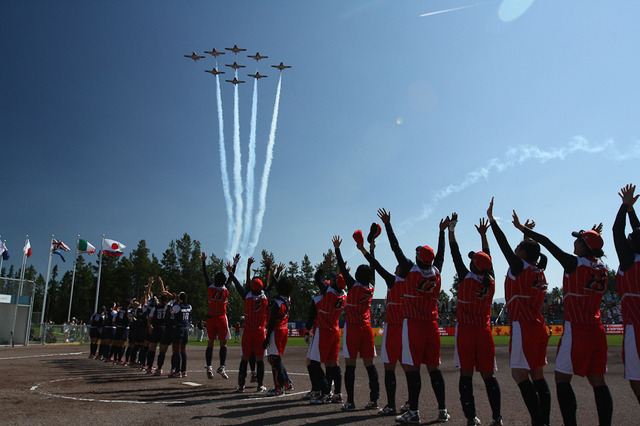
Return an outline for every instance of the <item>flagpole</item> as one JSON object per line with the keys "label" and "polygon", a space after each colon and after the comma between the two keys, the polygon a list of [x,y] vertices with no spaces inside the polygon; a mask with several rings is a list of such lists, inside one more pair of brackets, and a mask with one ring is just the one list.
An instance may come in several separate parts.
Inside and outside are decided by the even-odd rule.
{"label": "flagpole", "polygon": [[34,302],[35,296],[35,289],[36,285],[34,280],[32,288],[32,292],[30,304],[29,315],[28,322],[25,335],[25,345],[26,347],[29,343],[30,332],[32,323],[33,309]]}
{"label": "flagpole", "polygon": [[47,274],[45,284],[42,309],[40,327],[41,340],[43,341],[44,335],[43,336],[44,327],[44,323],[46,307],[47,296],[49,280],[50,279],[51,261],[52,254],[51,245],[53,244],[54,234],[52,234],[51,237],[49,255],[47,270]]}
{"label": "flagpole", "polygon": [[98,281],[97,280],[96,296],[95,303],[94,312],[98,312],[98,307],[99,293],[101,276],[102,260],[103,252],[102,248],[104,245],[104,239],[105,235],[103,234],[102,233],[102,238],[100,248],[99,268]]}
{"label": "flagpole", "polygon": [[73,273],[72,278],[71,289],[69,303],[69,307],[67,321],[68,322],[70,321],[72,302],[74,290],[75,277],[76,271],[77,256],[78,256],[77,250],[79,241],[79,235],[77,235],[76,243],[75,248],[76,246],[76,253],[74,257]]}
{"label": "flagpole", "polygon": [[[16,307],[15,307],[13,323],[11,334],[11,343],[12,347],[14,346],[15,330],[17,320],[17,316],[19,300],[20,294],[22,290],[22,285],[24,277],[26,261],[26,253],[23,249],[23,256],[20,277],[20,283],[18,292],[16,296]],[[28,234],[25,240],[25,247],[28,241]]]}
{"label": "flagpole", "polygon": [[[0,275],[1,273],[2,267],[4,259],[4,256],[3,258],[1,253],[0,255]],[[3,241],[3,245],[5,248],[6,251],[6,240]]]}

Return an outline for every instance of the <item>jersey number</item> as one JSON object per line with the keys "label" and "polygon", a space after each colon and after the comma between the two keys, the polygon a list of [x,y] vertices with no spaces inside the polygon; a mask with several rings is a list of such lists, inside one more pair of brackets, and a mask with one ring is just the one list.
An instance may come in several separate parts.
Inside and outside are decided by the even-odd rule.
{"label": "jersey number", "polygon": [[427,293],[431,292],[434,288],[436,284],[437,281],[435,277],[425,279],[416,286],[416,288],[419,292],[423,293]]}
{"label": "jersey number", "polygon": [[606,289],[607,285],[607,273],[601,273],[600,275],[592,274],[591,278],[584,287],[584,289],[597,291],[595,292],[599,293],[603,293]]}

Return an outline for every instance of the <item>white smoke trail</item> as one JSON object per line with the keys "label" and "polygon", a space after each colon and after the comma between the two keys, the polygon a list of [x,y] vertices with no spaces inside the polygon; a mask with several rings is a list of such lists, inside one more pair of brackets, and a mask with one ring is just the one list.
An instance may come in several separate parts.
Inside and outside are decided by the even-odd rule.
{"label": "white smoke trail", "polygon": [[481,3],[470,5],[453,8],[449,9],[430,12],[419,15],[419,17],[425,17],[434,15],[444,13],[476,7],[487,4],[493,2],[485,2]]}
{"label": "white smoke trail", "polygon": [[256,78],[254,82],[251,122],[249,144],[249,150],[247,167],[246,188],[245,200],[246,199],[244,226],[240,249],[243,259],[250,255],[249,249],[249,239],[252,227],[252,221],[254,198],[254,172],[256,161],[256,156],[255,152],[256,148],[257,109],[258,95],[258,79]]}
{"label": "white smoke trail", "polygon": [[219,127],[219,144],[220,166],[222,183],[227,213],[227,241],[226,254],[228,259],[231,252],[231,240],[234,226],[233,211],[233,201],[231,197],[229,179],[227,167],[225,142],[224,139],[224,129],[223,112],[220,85],[219,76],[216,74],[216,91]]}
{"label": "white smoke trail", "polygon": [[[235,214],[235,228],[231,248],[231,254],[237,253],[240,242],[240,239],[243,227],[243,217],[242,219],[243,208],[242,191],[243,193],[242,171],[240,137],[239,112],[239,100],[238,85],[234,83],[234,141],[233,145],[234,155],[234,188],[236,209]],[[234,76],[237,80],[237,69]]]}
{"label": "white smoke trail", "polygon": [[282,75],[281,75],[278,83],[270,132],[268,141],[266,159],[264,168],[259,196],[259,208],[254,225],[254,229],[253,238],[250,246],[249,253],[252,253],[257,245],[261,232],[263,219],[266,208],[266,197],[268,182],[273,156],[273,150],[275,142],[275,136],[277,125],[277,120],[279,108],[279,104],[281,89],[281,85]]}
{"label": "white smoke trail", "polygon": [[636,143],[632,150],[626,153],[621,153],[615,149],[613,140],[609,140],[600,145],[591,145],[583,136],[576,136],[571,142],[564,146],[545,151],[535,146],[521,146],[508,149],[503,158],[494,158],[489,160],[486,165],[473,170],[467,174],[462,182],[450,185],[436,192],[429,203],[424,207],[422,212],[419,216],[407,220],[399,225],[399,232],[403,232],[417,222],[428,219],[440,201],[453,194],[458,193],[482,179],[487,177],[493,172],[502,172],[529,160],[537,160],[541,163],[551,160],[563,160],[568,156],[578,152],[582,152],[591,154],[602,153],[607,158],[617,161],[634,158],[640,158],[640,143]]}

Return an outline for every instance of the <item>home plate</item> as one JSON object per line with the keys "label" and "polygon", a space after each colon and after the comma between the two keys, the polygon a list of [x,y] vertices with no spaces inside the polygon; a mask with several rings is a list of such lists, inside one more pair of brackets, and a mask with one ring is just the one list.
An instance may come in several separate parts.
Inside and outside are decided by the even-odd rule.
{"label": "home plate", "polygon": [[202,386],[202,384],[193,382],[182,382],[183,385],[191,386],[193,387],[197,387]]}

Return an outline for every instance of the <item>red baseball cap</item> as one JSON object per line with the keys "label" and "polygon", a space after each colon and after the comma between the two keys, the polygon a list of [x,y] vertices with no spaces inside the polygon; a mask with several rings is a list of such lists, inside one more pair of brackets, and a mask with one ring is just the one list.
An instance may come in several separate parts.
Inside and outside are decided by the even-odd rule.
{"label": "red baseball cap", "polygon": [[258,278],[254,278],[251,282],[251,290],[257,292],[261,291],[263,288],[263,284],[262,280]]}
{"label": "red baseball cap", "polygon": [[591,250],[597,250],[602,249],[603,245],[603,239],[597,231],[593,230],[585,231],[581,230],[581,231],[572,232],[572,236],[577,238],[581,238]]}
{"label": "red baseball cap", "polygon": [[416,254],[418,258],[421,262],[425,264],[429,264],[434,260],[435,256],[433,249],[431,247],[424,245],[426,246],[421,246],[417,248],[416,249]]}
{"label": "red baseball cap", "polygon": [[358,245],[363,245],[364,243],[364,239],[363,234],[361,230],[356,230],[353,234],[353,238],[357,244]]}
{"label": "red baseball cap", "polygon": [[492,264],[491,257],[487,253],[483,252],[475,252],[472,257],[472,261],[475,265],[480,271],[487,271],[492,268]]}

